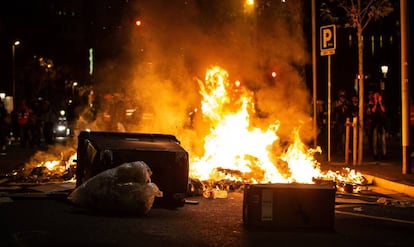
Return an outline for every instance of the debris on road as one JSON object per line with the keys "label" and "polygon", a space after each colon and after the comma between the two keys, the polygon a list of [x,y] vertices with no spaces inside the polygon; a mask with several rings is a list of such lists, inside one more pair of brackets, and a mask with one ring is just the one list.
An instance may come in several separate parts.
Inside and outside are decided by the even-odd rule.
{"label": "debris on road", "polygon": [[148,213],[152,207],[155,197],[162,197],[162,193],[156,184],[151,182],[150,176],[153,174],[146,163],[142,161],[137,161],[124,164],[104,171],[91,178],[75,189],[68,197],[69,200],[76,204],[86,208],[103,212],[140,215]]}

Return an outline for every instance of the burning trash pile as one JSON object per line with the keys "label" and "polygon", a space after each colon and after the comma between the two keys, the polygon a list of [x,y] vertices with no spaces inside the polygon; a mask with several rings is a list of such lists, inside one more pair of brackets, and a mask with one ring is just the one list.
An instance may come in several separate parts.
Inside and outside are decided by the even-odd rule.
{"label": "burning trash pile", "polygon": [[60,182],[75,180],[76,162],[76,149],[64,146],[56,145],[45,151],[39,151],[34,154],[28,162],[24,164],[24,167],[13,171],[5,175],[8,183],[37,183]]}
{"label": "burning trash pile", "polygon": [[314,183],[333,183],[339,191],[350,193],[359,192],[367,186],[368,182],[366,178],[360,173],[350,168],[345,167],[340,170],[336,171],[330,171],[321,172],[320,176],[314,179]]}
{"label": "burning trash pile", "polygon": [[315,154],[321,152],[320,148],[315,149],[309,148],[301,141],[299,134],[300,127],[294,129],[291,135],[291,140],[289,145],[276,134],[283,122],[278,120],[270,124],[265,128],[251,126],[257,116],[253,93],[246,88],[238,81],[231,83],[227,72],[219,67],[214,67],[207,72],[205,80],[198,80],[202,97],[201,109],[203,120],[209,123],[208,135],[204,139],[204,155],[199,157],[193,157],[190,163],[190,177],[195,179],[191,181],[189,193],[203,195],[209,198],[218,198],[226,194],[221,191],[242,189],[244,184],[270,183],[332,183],[345,191],[356,191],[361,186],[366,185],[366,180],[362,175],[352,170],[322,172],[319,162],[314,158]]}

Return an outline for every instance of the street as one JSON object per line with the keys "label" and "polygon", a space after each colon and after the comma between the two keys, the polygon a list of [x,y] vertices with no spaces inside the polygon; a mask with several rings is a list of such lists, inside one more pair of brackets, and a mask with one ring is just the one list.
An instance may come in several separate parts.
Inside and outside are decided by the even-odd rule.
{"label": "street", "polygon": [[0,200],[0,231],[1,246],[277,246],[414,246],[414,238],[412,234],[414,230],[414,199],[403,197],[397,198],[375,192],[369,189],[358,193],[336,193],[334,229],[328,231],[291,229],[247,229],[243,224],[242,212],[243,202],[243,192],[235,191],[229,193],[227,198],[209,199],[202,197],[189,197],[190,203],[176,209],[153,208],[146,216],[141,217],[98,214],[76,206],[58,194],[46,197],[41,193],[36,194],[25,192],[6,195],[4,191]]}
{"label": "street", "polygon": [[[369,184],[359,193],[336,192],[334,210],[334,227],[330,230],[306,229],[265,229],[246,228],[243,223],[243,203],[244,195],[242,190],[229,192],[228,197],[219,199],[208,199],[201,196],[187,198],[189,202],[182,207],[173,210],[153,207],[145,217],[121,215],[111,215],[99,213],[78,207],[70,202],[66,197],[74,187],[74,182],[47,183],[2,183],[0,189],[0,246],[168,246],[316,246],[414,246],[414,238],[411,234],[414,230],[414,198]],[[15,147],[10,149],[7,156],[2,156],[2,168],[7,172],[22,166],[21,161],[29,159],[36,150],[26,150]]]}

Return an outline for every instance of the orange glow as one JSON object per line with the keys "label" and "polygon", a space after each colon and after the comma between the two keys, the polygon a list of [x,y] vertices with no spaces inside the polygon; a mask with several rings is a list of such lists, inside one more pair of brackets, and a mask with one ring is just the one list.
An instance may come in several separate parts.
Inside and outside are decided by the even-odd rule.
{"label": "orange glow", "polygon": [[36,166],[40,167],[44,167],[48,169],[48,171],[52,172],[54,174],[58,175],[62,175],[70,168],[68,167],[75,166],[76,164],[77,153],[74,154],[72,154],[67,161],[63,160],[50,160],[41,162]]}
{"label": "orange glow", "polygon": [[[313,156],[321,152],[320,148],[312,149],[307,147],[301,140],[299,134],[300,125],[292,132],[292,143],[285,148],[281,147],[279,138],[277,134],[281,121],[276,121],[265,129],[252,126],[251,121],[255,114],[253,94],[238,81],[236,89],[230,81],[228,73],[219,67],[212,67],[207,73],[204,81],[199,80],[200,92],[202,97],[201,110],[204,120],[210,124],[209,132],[204,139],[204,153],[202,157],[192,157],[190,161],[190,177],[199,179],[203,181],[209,180],[216,181],[225,180],[239,181],[247,183],[313,183],[318,179],[344,183],[351,181],[358,184],[362,184],[363,178],[361,174],[349,170],[346,174],[330,171],[322,173],[319,162]],[[285,151],[280,154],[276,154],[275,149]]]}
{"label": "orange glow", "polygon": [[[252,92],[239,85],[237,92],[230,90],[232,85],[229,81],[227,72],[219,67],[214,67],[206,72],[205,81],[199,81],[200,91],[203,98],[201,105],[203,117],[209,121],[211,127],[209,133],[204,140],[204,157],[194,157],[190,163],[190,176],[204,180],[233,179],[251,183],[278,182],[298,182],[311,183],[313,177],[319,173],[318,164],[312,157],[313,153],[306,151],[296,132],[295,143],[291,145],[283,156],[275,158],[271,151],[272,145],[276,145],[279,139],[277,132],[280,122],[275,122],[266,129],[262,129],[252,126],[250,122],[255,113]],[[277,168],[277,163],[288,163],[291,170],[283,175]],[[240,85],[240,82],[235,84]]]}
{"label": "orange glow", "polygon": [[[284,124],[283,119],[279,119],[267,125],[258,127],[253,124],[263,117],[259,117],[255,110],[255,94],[240,81],[230,81],[228,72],[217,66],[207,70],[204,80],[198,80],[199,92],[201,97],[200,108],[195,108],[191,114],[200,114],[203,122],[204,134],[197,137],[203,145],[202,155],[190,154],[190,177],[204,181],[215,181],[228,180],[246,183],[314,183],[318,180],[325,181],[333,181],[340,185],[344,184],[363,185],[365,181],[361,174],[349,169],[341,172],[337,171],[321,171],[320,165],[314,155],[321,152],[320,148],[313,149],[306,146],[300,138],[300,126],[294,126],[292,133],[290,133],[289,140],[281,139],[278,134],[279,129]],[[76,166],[76,154],[62,155],[61,159],[54,157],[47,161],[37,162],[36,165],[45,167],[54,174],[62,174],[69,169]],[[156,118],[156,114],[144,112],[141,120],[149,122]],[[214,190],[208,195],[213,197],[225,196]],[[128,108],[127,114],[132,113],[133,108]],[[70,157],[69,160],[64,161],[62,157]],[[111,115],[104,115],[104,119],[109,118]],[[106,98],[113,97],[106,94]],[[46,160],[43,157],[37,160]]]}
{"label": "orange glow", "polygon": [[249,6],[253,6],[254,4],[254,0],[246,0],[245,4]]}

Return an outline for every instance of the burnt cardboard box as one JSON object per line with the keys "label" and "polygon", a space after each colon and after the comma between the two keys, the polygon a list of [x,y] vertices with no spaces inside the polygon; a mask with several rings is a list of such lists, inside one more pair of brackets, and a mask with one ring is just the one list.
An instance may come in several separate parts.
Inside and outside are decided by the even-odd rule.
{"label": "burnt cardboard box", "polygon": [[336,191],[335,186],[311,184],[251,184],[245,186],[243,202],[243,223],[245,227],[252,229],[294,230],[324,230],[329,231],[334,230],[335,202],[335,197]]}
{"label": "burnt cardboard box", "polygon": [[144,161],[150,168],[152,172],[151,178],[151,182],[155,183],[163,193],[163,197],[155,197],[154,206],[173,207],[183,206],[188,187],[189,165],[188,153],[180,144],[174,135],[157,134],[137,133],[86,131],[82,131],[78,137],[77,155],[76,182],[77,187],[90,178],[105,170],[113,168],[128,162],[139,161]]}

